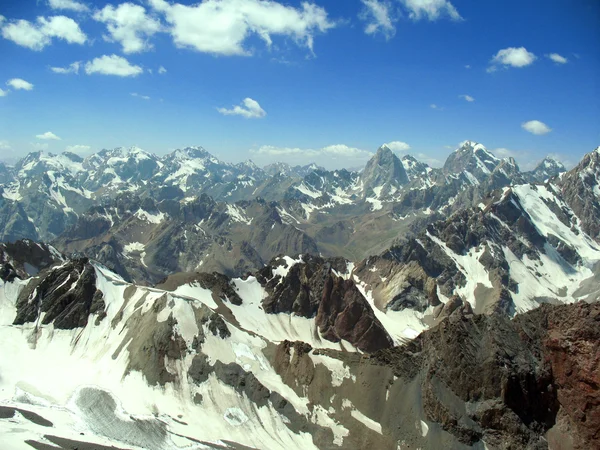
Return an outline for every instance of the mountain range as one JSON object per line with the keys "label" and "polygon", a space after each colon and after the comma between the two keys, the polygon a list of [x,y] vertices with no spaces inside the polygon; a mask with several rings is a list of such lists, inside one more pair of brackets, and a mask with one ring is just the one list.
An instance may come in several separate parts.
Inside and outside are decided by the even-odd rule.
{"label": "mountain range", "polygon": [[[515,184],[542,182],[566,171],[558,161],[547,158],[533,171],[521,173],[514,159],[500,160],[479,144],[468,141],[450,155],[442,169],[432,168],[408,155],[401,159],[384,144],[360,173],[343,170],[328,171],[313,164],[302,167],[276,163],[261,169],[250,161],[238,164],[224,163],[198,146],[177,150],[161,158],[137,148],[105,150],[83,159],[75,154],[47,155],[41,152],[30,154],[13,167],[0,167],[0,240],[9,241],[23,238],[51,242],[67,253],[76,252],[99,260],[128,280],[153,283],[175,271],[190,271],[206,263],[205,270],[218,270],[231,275],[242,275],[245,270],[258,269],[278,254],[319,253],[325,256],[341,256],[357,261],[388,248],[398,236],[405,236],[462,208],[474,206],[490,191]],[[154,253],[162,254],[160,262],[151,260]],[[138,256],[144,252],[147,260]]]}
{"label": "mountain range", "polygon": [[494,449],[591,449],[600,438],[600,302],[600,146],[569,171],[549,157],[531,172],[521,172],[513,159],[499,159],[480,144],[466,141],[438,170],[382,146],[361,172],[278,165],[260,169],[251,163],[224,164],[198,147],[179,150],[161,159],[137,149],[104,151],[84,159],[71,155],[31,154],[13,168],[6,167],[0,207],[5,244],[0,244],[0,337],[6,357],[0,359],[0,435],[16,448],[24,442],[32,448],[167,449],[192,448],[225,449],[269,448]]}

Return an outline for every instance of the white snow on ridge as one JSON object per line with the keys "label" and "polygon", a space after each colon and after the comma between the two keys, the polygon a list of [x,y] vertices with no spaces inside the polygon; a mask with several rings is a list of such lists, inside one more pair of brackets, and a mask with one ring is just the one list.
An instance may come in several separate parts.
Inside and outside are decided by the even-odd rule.
{"label": "white snow on ridge", "polygon": [[284,256],[278,259],[283,259],[286,265],[281,265],[276,267],[272,270],[273,276],[280,276],[282,279],[286,277],[289,272],[294,265],[299,263],[303,263],[302,256],[302,255],[296,260],[288,256]]}
{"label": "white snow on ridge", "polygon": [[479,284],[489,288],[493,287],[487,271],[479,259],[485,251],[485,245],[476,249],[472,249],[465,255],[460,255],[451,250],[442,240],[432,235],[427,231],[428,238],[442,248],[447,255],[454,261],[459,269],[464,275],[466,279],[466,284],[462,287],[456,288],[456,293],[469,302],[474,309],[476,307],[475,290]]}
{"label": "white snow on ridge", "polygon": [[[315,448],[310,434],[301,432],[294,435],[285,424],[285,418],[269,405],[259,408],[246,397],[219,381],[213,373],[202,385],[191,383],[186,374],[195,353],[185,353],[180,360],[165,360],[167,370],[177,376],[178,384],[168,383],[163,387],[149,385],[141,372],[128,370],[129,352],[127,342],[123,342],[128,325],[135,312],[149,313],[158,299],[166,296],[166,307],[158,314],[157,321],[164,321],[172,314],[177,321],[176,330],[188,344],[199,333],[192,308],[197,300],[154,289],[132,286],[99,264],[96,269],[98,287],[104,294],[107,315],[97,326],[92,319],[84,329],[60,330],[45,324],[34,334],[35,323],[16,327],[0,321],[0,339],[5,357],[0,359],[0,404],[32,410],[53,422],[52,434],[78,440],[133,449],[148,448],[164,450],[197,447],[193,442],[175,434],[214,443],[224,438],[251,447],[287,450]],[[232,338],[222,339],[205,329],[206,340],[202,348],[211,361],[236,362],[254,373],[263,385],[279,392],[302,414],[309,415],[306,398],[299,397],[284,383],[261,353],[266,344],[261,337],[246,333],[228,323]],[[143,445],[129,434],[123,436],[124,443],[108,438],[102,433],[102,421],[94,420],[82,413],[75,401],[83,387],[108,392],[117,403],[116,418],[106,417],[112,428],[141,419],[163,422],[170,432],[166,441]],[[49,429],[41,429],[17,417],[12,421],[0,421],[0,440],[22,444],[25,439],[39,440]],[[12,319],[18,286],[0,284],[0,317]],[[323,410],[310,415],[309,420],[331,426],[340,446],[348,431],[337,423]],[[195,393],[203,396],[202,405],[196,405],[193,400]],[[131,298],[125,302],[125,290]],[[124,347],[117,354],[116,350],[124,343]]]}
{"label": "white snow on ridge", "polygon": [[555,202],[562,208],[570,210],[566,204],[559,199],[545,186],[520,185],[513,187],[514,194],[518,197],[521,204],[531,218],[536,228],[542,235],[546,237],[552,234],[556,236],[577,250],[578,253],[590,263],[600,260],[600,246],[595,242],[577,226],[578,235],[569,227],[561,222],[550,209],[543,200]]}
{"label": "white snow on ridge", "polygon": [[145,247],[145,245],[139,242],[132,242],[130,243],[125,245],[123,249],[124,253],[127,255],[134,252],[140,252],[144,251]]}
{"label": "white snow on ridge", "polygon": [[247,225],[251,225],[253,219],[248,219],[241,208],[240,209],[237,205],[227,204],[227,213],[233,222],[238,222],[243,223]]}
{"label": "white snow on ridge", "polygon": [[371,203],[372,205],[371,210],[374,211],[381,210],[383,207],[382,201],[376,198],[366,198],[365,201]]}
{"label": "white snow on ridge", "polygon": [[321,192],[317,192],[313,190],[312,190],[308,187],[302,182],[299,186],[295,186],[295,190],[296,189],[302,193],[312,198],[318,198],[322,196],[324,194]]}
{"label": "white snow on ridge", "polygon": [[218,306],[212,297],[212,293],[210,290],[202,288],[198,283],[187,283],[189,284],[182,285],[176,288],[173,292],[173,294],[200,301],[202,303],[212,309],[216,309]]}
{"label": "white snow on ridge", "polygon": [[227,304],[227,306],[233,313],[243,329],[248,330],[273,342],[280,342],[286,340],[307,342],[314,348],[329,348],[338,350],[357,351],[349,342],[335,343],[321,337],[315,320],[285,313],[275,314],[266,314],[262,307],[262,301],[267,295],[266,291],[254,277],[249,277],[245,280],[237,279],[232,280],[242,300],[242,305]]}
{"label": "white snow on ridge", "polygon": [[394,342],[394,345],[401,345],[407,341],[414,338],[427,328],[422,321],[424,314],[408,308],[401,311],[389,311],[385,312],[379,309],[375,304],[371,291],[367,289],[367,285],[363,282],[355,275],[352,275],[357,287],[370,306],[373,311],[375,316],[381,323]]}
{"label": "white snow on ridge", "polygon": [[160,212],[153,214],[141,208],[133,215],[136,217],[147,222],[155,224],[159,224],[163,221],[165,217],[164,213]]}
{"label": "white snow on ridge", "polygon": [[4,186],[2,192],[2,196],[7,199],[9,200],[16,201],[21,201],[23,198],[21,194],[20,193],[20,186],[18,182],[17,183],[13,183],[9,185]]}

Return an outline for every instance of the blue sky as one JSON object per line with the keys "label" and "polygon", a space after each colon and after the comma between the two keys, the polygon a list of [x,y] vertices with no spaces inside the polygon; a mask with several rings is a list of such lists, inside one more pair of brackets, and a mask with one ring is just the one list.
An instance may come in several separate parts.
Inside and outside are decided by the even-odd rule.
{"label": "blue sky", "polygon": [[11,159],[41,148],[56,154],[68,148],[83,154],[111,147],[136,145],[158,154],[186,145],[200,145],[225,161],[236,162],[251,158],[260,165],[279,160],[296,164],[314,161],[329,167],[360,167],[382,143],[389,143],[400,154],[409,153],[437,166],[465,139],[481,142],[500,156],[515,156],[524,169],[550,153],[572,164],[600,144],[600,3],[595,0],[469,0],[317,0],[313,2],[253,0],[206,0],[200,3],[153,0],[116,3],[68,0],[4,0],[0,8],[0,159]]}

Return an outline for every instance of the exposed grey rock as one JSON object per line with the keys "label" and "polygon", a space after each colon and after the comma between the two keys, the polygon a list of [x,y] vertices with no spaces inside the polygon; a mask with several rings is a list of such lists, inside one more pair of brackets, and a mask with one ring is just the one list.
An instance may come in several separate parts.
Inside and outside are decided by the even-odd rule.
{"label": "exposed grey rock", "polygon": [[53,323],[57,329],[70,329],[87,326],[89,314],[101,314],[105,308],[102,294],[97,294],[95,270],[86,258],[67,262],[67,263],[32,281],[20,294],[17,303],[17,314],[14,320],[14,325],[21,325],[27,322],[33,322],[37,321],[41,313],[45,313],[41,324]]}
{"label": "exposed grey rock", "polygon": [[373,188],[381,188],[380,194],[376,196],[387,196],[392,190],[396,190],[407,184],[409,181],[405,168],[399,158],[386,145],[382,145],[377,151],[374,157],[370,159],[360,176],[361,181],[364,186],[364,195],[368,197],[374,196]]}
{"label": "exposed grey rock", "polygon": [[581,221],[583,230],[596,240],[600,240],[600,202],[600,198],[597,193],[600,185],[600,147],[594,151],[585,155],[580,163],[570,171],[564,174],[557,183],[559,184],[565,202],[569,205]]}

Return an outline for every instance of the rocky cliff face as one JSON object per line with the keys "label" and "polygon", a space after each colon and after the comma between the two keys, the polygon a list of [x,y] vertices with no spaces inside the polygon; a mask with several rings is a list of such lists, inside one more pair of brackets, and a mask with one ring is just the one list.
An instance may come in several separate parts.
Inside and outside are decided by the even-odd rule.
{"label": "rocky cliff face", "polygon": [[362,351],[371,352],[385,348],[390,348],[393,344],[392,340],[381,323],[377,318],[366,300],[353,282],[331,274],[325,283],[322,297],[316,318],[316,323],[322,336],[329,341],[336,342],[344,340],[349,342]]}
{"label": "rocky cliff face", "polygon": [[397,191],[404,185],[408,184],[409,180],[405,169],[401,161],[388,147],[384,145],[378,149],[375,155],[367,164],[361,175],[361,181],[364,187],[364,195],[368,197],[385,197],[392,194]]}
{"label": "rocky cliff face", "polygon": [[14,320],[15,326],[30,323],[53,324],[57,329],[71,329],[79,327],[85,327],[91,314],[97,315],[99,321],[106,316],[105,305],[102,292],[96,288],[96,275],[93,266],[85,259],[79,259],[68,262],[60,267],[53,270],[43,277],[39,277],[32,281],[20,294],[16,304],[17,314]]}
{"label": "rocky cliff face", "polygon": [[545,306],[515,319],[515,323],[522,328],[521,337],[527,342],[538,346],[542,361],[550,368],[552,375],[552,385],[556,390],[556,399],[559,405],[553,428],[548,433],[549,448],[582,449],[593,448],[600,439],[600,392],[598,388],[600,379],[600,350],[597,343],[600,338],[600,308],[597,303],[589,304],[581,302],[575,305],[555,307]]}
{"label": "rocky cliff face", "polygon": [[565,200],[581,220],[583,229],[591,236],[597,240],[600,239],[600,222],[598,219],[600,216],[600,147],[594,151],[584,156],[583,160],[574,168],[562,176],[558,182]]}

